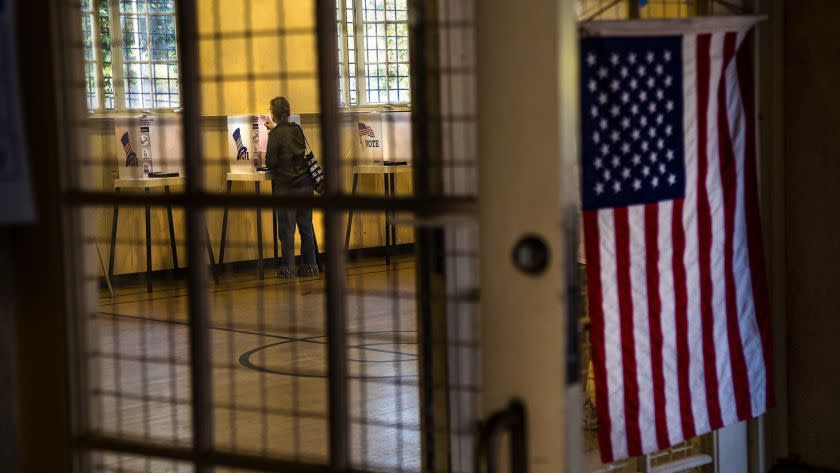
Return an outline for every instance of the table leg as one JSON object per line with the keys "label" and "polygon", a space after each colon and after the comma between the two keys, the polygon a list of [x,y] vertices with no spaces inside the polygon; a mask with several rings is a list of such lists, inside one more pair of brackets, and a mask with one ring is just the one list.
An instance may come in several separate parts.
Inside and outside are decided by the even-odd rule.
{"label": "table leg", "polygon": [[[113,207],[112,229],[111,234],[111,242],[110,242],[108,276],[109,280],[113,278],[115,262],[115,255],[117,231],[118,226],[119,208],[118,204],[115,203]],[[116,187],[115,192],[119,193],[120,189]]]}
{"label": "table leg", "polygon": [[[348,218],[346,227],[345,244],[345,251],[349,249],[349,243],[350,239],[352,222],[353,214],[353,209],[351,208],[348,213]],[[355,197],[359,176],[358,172],[353,174],[353,179],[351,195]]]}
{"label": "table leg", "polygon": [[[173,213],[171,204],[167,204],[167,213],[169,229],[169,236],[172,255],[173,265],[175,271],[179,270],[179,266],[177,252],[174,228],[173,217]],[[164,187],[166,194],[170,194],[170,189],[169,185]]]}
{"label": "table leg", "polygon": [[[146,278],[147,292],[152,293],[152,257],[151,234],[150,211],[150,205],[147,201],[145,204],[145,228],[146,250]],[[148,187],[144,189],[147,195],[151,192]]]}
{"label": "table leg", "polygon": [[[223,218],[221,234],[220,243],[219,261],[218,264],[221,270],[224,260],[224,254],[225,250],[226,234],[228,219],[228,213],[229,209],[226,205],[223,210]],[[226,188],[226,195],[230,195],[232,186],[232,181],[227,181]]]}
{"label": "table leg", "polygon": [[[261,208],[257,208],[256,212],[256,216],[258,256],[257,262],[258,266],[258,275],[259,279],[264,279],[263,256],[263,246],[262,229]],[[260,182],[256,180],[255,185],[255,189],[258,196],[260,193]]]}
{"label": "table leg", "polygon": [[207,245],[208,256],[210,261],[210,266],[211,274],[216,284],[218,284],[219,280],[218,274],[212,247],[212,243],[210,237],[208,228],[205,223],[206,241]]}
{"label": "table leg", "polygon": [[[385,212],[385,262],[386,266],[390,266],[390,261],[391,257],[390,250],[390,243],[391,239],[390,234],[390,226],[389,211],[386,207]],[[390,177],[388,173],[384,173],[384,193],[386,199],[390,197]]]}

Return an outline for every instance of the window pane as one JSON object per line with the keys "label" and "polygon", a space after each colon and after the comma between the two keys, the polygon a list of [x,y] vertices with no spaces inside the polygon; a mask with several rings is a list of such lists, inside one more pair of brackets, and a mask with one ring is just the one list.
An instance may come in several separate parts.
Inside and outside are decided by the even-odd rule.
{"label": "window pane", "polygon": [[129,61],[135,61],[140,60],[147,61],[149,57],[148,35],[146,19],[147,18],[133,15],[127,15],[122,18],[123,48],[124,60]]}
{"label": "window pane", "polygon": [[146,0],[120,0],[120,13],[147,13],[146,4]]}
{"label": "window pane", "polygon": [[177,48],[175,32],[175,18],[172,16],[151,16],[152,35],[151,36],[152,60],[177,60]]}
{"label": "window pane", "polygon": [[174,13],[174,0],[150,0],[150,9],[152,13]]}

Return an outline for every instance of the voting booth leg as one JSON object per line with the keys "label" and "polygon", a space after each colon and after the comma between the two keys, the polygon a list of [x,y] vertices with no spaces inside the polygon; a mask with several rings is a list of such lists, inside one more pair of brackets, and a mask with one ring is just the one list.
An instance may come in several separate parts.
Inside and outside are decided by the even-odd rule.
{"label": "voting booth leg", "polygon": [[[391,237],[390,232],[390,218],[389,220],[390,213],[387,208],[385,211],[385,262],[386,266],[390,266],[390,261],[391,257],[390,246]],[[386,199],[390,196],[390,177],[388,173],[384,173],[384,192]]]}
{"label": "voting booth leg", "polygon": [[[395,212],[392,208],[390,211],[391,233],[391,245],[392,249],[396,247],[397,240]],[[390,195],[392,198],[395,197],[395,183],[397,175],[393,173],[390,177]]]}
{"label": "voting booth leg", "polygon": [[[353,209],[351,208],[348,213],[348,218],[346,227],[345,244],[345,251],[349,249],[349,243],[350,239],[352,222],[353,214]],[[352,196],[355,196],[359,177],[359,173],[354,173],[351,193]]]}
{"label": "voting booth leg", "polygon": [[[258,255],[257,259],[258,271],[258,275],[259,279],[264,279],[263,254],[262,218],[261,217],[262,209],[257,207],[256,214],[257,238],[257,245]],[[260,183],[258,180],[255,184],[255,190],[257,195],[260,196]]]}
{"label": "voting booth leg", "polygon": [[[146,278],[147,292],[152,293],[152,273],[151,275],[152,267],[152,258],[151,235],[151,229],[150,216],[151,210],[150,205],[147,201],[145,204],[145,228],[146,250]],[[150,188],[145,188],[145,192],[148,196],[150,192]]]}
{"label": "voting booth leg", "polygon": [[207,226],[205,223],[205,228],[206,240],[208,255],[210,262],[210,267],[211,273],[215,283],[218,284],[219,282],[219,278],[212,247],[212,244]]}
{"label": "voting booth leg", "polygon": [[[111,238],[109,254],[109,260],[108,273],[107,275],[109,280],[113,278],[115,259],[116,238],[117,234],[119,212],[119,208],[117,204],[114,204],[113,209],[112,227],[111,234]],[[116,187],[115,192],[119,193],[120,189]]]}
{"label": "voting booth leg", "polygon": [[[172,255],[173,265],[174,271],[178,272],[179,267],[176,244],[173,219],[173,213],[171,204],[167,204],[167,213],[169,229],[169,234],[170,244]],[[170,193],[170,186],[164,186],[166,195]]]}
{"label": "voting booth leg", "polygon": [[[226,205],[223,210],[223,218],[221,234],[220,245],[219,261],[218,263],[220,272],[224,261],[224,256],[226,236],[227,225],[228,219],[228,208]],[[231,192],[232,185],[232,181],[227,181],[226,188],[226,193],[228,196]]]}

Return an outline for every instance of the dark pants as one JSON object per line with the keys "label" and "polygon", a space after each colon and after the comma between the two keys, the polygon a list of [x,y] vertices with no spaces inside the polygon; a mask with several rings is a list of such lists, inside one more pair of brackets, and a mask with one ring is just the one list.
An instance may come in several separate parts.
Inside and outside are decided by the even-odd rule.
{"label": "dark pants", "polygon": [[[293,267],[295,260],[294,238],[295,234],[295,226],[297,226],[301,239],[301,267],[316,267],[314,232],[312,217],[312,209],[293,209],[277,208],[278,235],[281,245],[281,267]],[[310,178],[305,178],[300,182],[290,187],[273,186],[273,194],[291,194],[314,195],[314,186]]]}

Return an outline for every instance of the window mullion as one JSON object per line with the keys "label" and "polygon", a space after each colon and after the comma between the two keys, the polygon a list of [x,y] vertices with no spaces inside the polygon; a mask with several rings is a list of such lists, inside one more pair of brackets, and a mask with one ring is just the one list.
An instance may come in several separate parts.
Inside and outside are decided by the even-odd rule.
{"label": "window mullion", "polygon": [[112,86],[114,90],[114,110],[126,110],[124,69],[123,64],[123,33],[121,27],[121,13],[119,9],[119,0],[109,0],[109,21],[111,32],[112,82]]}
{"label": "window mullion", "polygon": [[[143,108],[147,110],[155,108],[156,102],[156,89],[153,70],[154,69],[152,41],[151,10],[151,6],[149,0],[145,0],[146,8],[144,18],[146,25],[146,42],[148,58],[149,87],[149,100],[148,107],[145,102]],[[143,81],[141,78],[141,98],[143,95]]]}
{"label": "window mullion", "polygon": [[341,46],[341,56],[343,76],[339,78],[344,84],[344,90],[342,100],[348,108],[351,104],[349,58],[349,41],[346,12],[346,0],[337,0],[340,5],[339,9],[340,13],[340,26],[339,33],[342,39]]}
{"label": "window mullion", "polygon": [[365,66],[366,62],[366,51],[364,47],[364,28],[365,24],[364,20],[363,3],[364,0],[353,0],[353,10],[354,18],[356,54],[356,78],[357,100],[358,105],[368,105],[367,94],[367,78]]}
{"label": "window mullion", "polygon": [[101,30],[99,22],[99,5],[98,1],[93,1],[90,15],[92,23],[92,38],[91,38],[94,56],[95,73],[97,78],[96,83],[98,110],[105,111],[105,85],[103,62],[104,52],[102,48]]}

